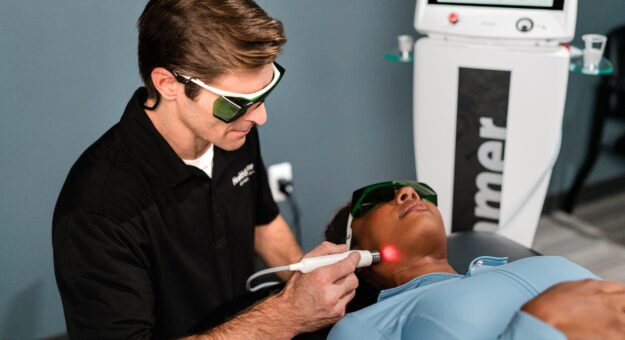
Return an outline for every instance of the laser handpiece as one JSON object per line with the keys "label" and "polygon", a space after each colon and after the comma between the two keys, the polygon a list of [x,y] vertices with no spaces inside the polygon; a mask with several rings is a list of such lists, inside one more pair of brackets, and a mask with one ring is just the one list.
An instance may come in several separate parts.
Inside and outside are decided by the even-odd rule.
{"label": "laser handpiece", "polygon": [[355,250],[344,252],[343,253],[305,258],[299,262],[285,266],[271,268],[259,271],[248,278],[246,285],[248,291],[253,292],[263,288],[279,284],[279,282],[267,282],[251,288],[251,281],[261,276],[281,271],[299,271],[303,273],[308,273],[320,267],[331,265],[336,263],[344,259],[354,252],[359,252],[361,257],[359,262],[356,267],[359,268],[371,266],[379,263],[381,259],[379,251]]}
{"label": "laser handpiece", "polygon": [[365,250],[353,250],[342,253],[322,256],[305,258],[299,262],[288,266],[290,271],[299,271],[303,273],[308,273],[320,267],[334,264],[344,259],[352,253],[355,252],[359,252],[361,257],[359,262],[356,268],[367,267],[380,262],[380,254],[377,250],[372,252]]}

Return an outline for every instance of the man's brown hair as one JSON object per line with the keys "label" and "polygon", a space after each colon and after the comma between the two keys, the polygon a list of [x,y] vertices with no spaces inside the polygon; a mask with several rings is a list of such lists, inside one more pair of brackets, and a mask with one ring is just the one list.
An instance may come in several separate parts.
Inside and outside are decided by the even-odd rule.
{"label": "man's brown hair", "polygon": [[[272,62],[277,58],[286,40],[281,21],[272,18],[252,0],[150,0],[138,21],[139,40],[138,45],[138,56],[140,75],[148,91],[148,96],[158,100],[159,94],[151,79],[151,73],[154,68],[161,67],[178,72],[187,76],[196,77],[206,82],[210,82],[219,76],[235,70],[254,69]],[[197,96],[199,87],[189,82],[185,89],[186,96],[193,99]]]}

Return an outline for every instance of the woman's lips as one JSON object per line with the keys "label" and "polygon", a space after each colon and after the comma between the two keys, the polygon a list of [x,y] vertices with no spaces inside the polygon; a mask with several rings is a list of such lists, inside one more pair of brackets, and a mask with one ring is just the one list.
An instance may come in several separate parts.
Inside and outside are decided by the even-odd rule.
{"label": "woman's lips", "polygon": [[408,214],[409,213],[413,212],[428,211],[428,207],[426,203],[420,200],[412,200],[408,201],[402,205],[399,217],[402,218]]}

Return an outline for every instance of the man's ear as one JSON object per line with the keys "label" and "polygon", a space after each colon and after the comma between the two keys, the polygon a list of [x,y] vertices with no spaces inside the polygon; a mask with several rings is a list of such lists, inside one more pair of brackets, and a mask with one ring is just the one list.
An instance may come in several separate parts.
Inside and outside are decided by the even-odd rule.
{"label": "man's ear", "polygon": [[155,87],[158,91],[162,99],[167,100],[173,100],[179,95],[180,91],[184,89],[184,88],[175,78],[173,74],[169,71],[162,67],[157,67],[152,70],[151,74],[151,78],[153,83]]}

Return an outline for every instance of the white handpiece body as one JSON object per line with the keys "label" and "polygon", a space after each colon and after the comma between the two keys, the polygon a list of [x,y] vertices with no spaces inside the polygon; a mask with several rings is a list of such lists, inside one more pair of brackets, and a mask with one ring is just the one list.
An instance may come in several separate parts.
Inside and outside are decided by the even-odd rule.
{"label": "white handpiece body", "polygon": [[379,252],[372,252],[365,250],[353,250],[342,253],[308,258],[303,259],[299,262],[289,266],[289,271],[299,271],[303,273],[308,273],[320,267],[331,265],[344,259],[353,252],[359,252],[361,256],[360,260],[356,268],[366,267],[379,262],[380,258]]}

